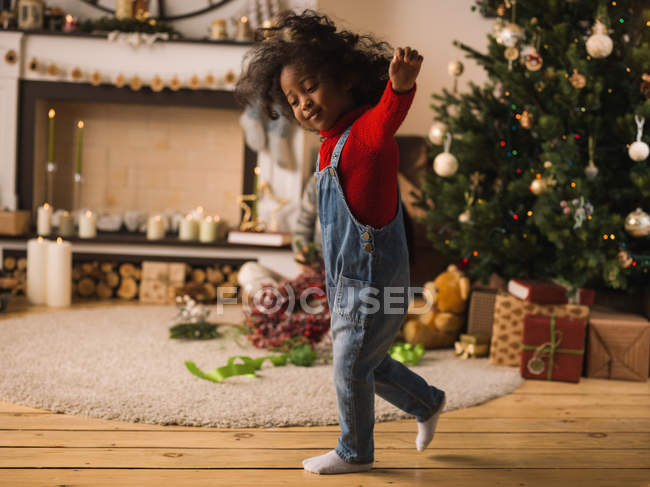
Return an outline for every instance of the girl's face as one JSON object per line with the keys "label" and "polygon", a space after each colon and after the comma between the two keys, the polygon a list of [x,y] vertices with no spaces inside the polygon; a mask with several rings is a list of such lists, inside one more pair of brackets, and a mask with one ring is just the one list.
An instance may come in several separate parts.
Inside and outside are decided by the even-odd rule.
{"label": "girl's face", "polygon": [[343,84],[321,79],[317,76],[306,72],[297,66],[285,66],[282,70],[280,77],[280,85],[297,121],[306,129],[321,131],[330,129],[338,120],[341,116],[354,107],[353,99],[349,90]]}

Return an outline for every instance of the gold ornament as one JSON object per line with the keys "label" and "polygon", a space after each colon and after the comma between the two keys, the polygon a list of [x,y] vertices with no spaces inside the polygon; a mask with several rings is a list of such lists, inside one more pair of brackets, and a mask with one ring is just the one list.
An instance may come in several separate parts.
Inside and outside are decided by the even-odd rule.
{"label": "gold ornament", "polygon": [[634,212],[629,213],[625,219],[624,226],[625,230],[633,237],[645,237],[650,235],[650,216],[640,208],[637,208]]}
{"label": "gold ornament", "polygon": [[74,67],[70,73],[71,78],[75,81],[80,81],[83,77],[83,71],[78,67]]}
{"label": "gold ornament", "polygon": [[153,92],[161,92],[164,88],[164,82],[159,76],[155,76],[150,82],[150,87]]}
{"label": "gold ornament", "polygon": [[530,130],[532,127],[534,123],[534,118],[533,114],[532,114],[526,110],[524,110],[521,115],[520,119],[520,123],[523,128],[526,129]]}
{"label": "gold ornament", "polygon": [[6,52],[5,57],[5,62],[8,64],[12,65],[16,63],[17,61],[17,55],[15,50],[11,49]]}
{"label": "gold ornament", "polygon": [[514,23],[508,23],[501,29],[496,38],[498,43],[507,47],[513,47],[517,45],[524,37],[524,32],[522,28],[518,25]]}
{"label": "gold ornament", "polygon": [[29,71],[36,72],[38,72],[40,69],[40,65],[39,61],[35,58],[32,58],[29,63],[28,66]]}
{"label": "gold ornament", "polygon": [[90,84],[94,86],[98,86],[102,83],[103,79],[102,73],[99,71],[95,71],[91,74],[90,79]]}
{"label": "gold ornament", "polygon": [[452,61],[448,63],[448,72],[450,76],[460,76],[464,71],[464,66],[461,61],[455,60],[457,61]]}
{"label": "gold ornament", "polygon": [[143,84],[142,80],[137,76],[134,76],[131,80],[130,79],[129,86],[133,91],[138,91],[142,88]]}
{"label": "gold ornament", "polygon": [[650,99],[650,75],[645,73],[642,76],[642,81],[640,86],[640,90],[646,99]]}
{"label": "gold ornament", "polygon": [[497,16],[501,17],[505,16],[506,12],[505,6],[502,4],[501,4],[497,6],[496,11]]}
{"label": "gold ornament", "polygon": [[58,75],[60,71],[57,65],[53,63],[48,65],[46,71],[49,76],[58,76]]}
{"label": "gold ornament", "polygon": [[504,54],[505,58],[510,61],[512,61],[516,60],[519,56],[519,50],[515,47],[509,47],[505,49]]}
{"label": "gold ornament", "polygon": [[547,160],[548,161],[545,161],[543,165],[545,169],[550,169],[552,166],[553,165],[552,162]]}
{"label": "gold ornament", "polygon": [[116,87],[120,88],[126,85],[126,79],[122,74],[118,74],[115,79],[114,83]]}
{"label": "gold ornament", "polygon": [[536,51],[528,54],[525,58],[525,62],[524,63],[527,69],[531,71],[537,71],[541,69],[543,64],[543,60],[541,56]]}
{"label": "gold ornament", "polygon": [[237,81],[237,77],[235,73],[231,70],[230,70],[225,74],[224,79],[225,83],[228,84],[233,84]]}
{"label": "gold ornament", "polygon": [[216,82],[216,77],[211,73],[210,73],[205,77],[204,84],[208,87],[212,87]]}
{"label": "gold ornament", "polygon": [[575,67],[573,73],[569,78],[570,83],[573,87],[577,89],[581,89],[585,87],[586,85],[586,77],[580,73],[578,71]]}
{"label": "gold ornament", "polygon": [[597,166],[595,165],[593,161],[589,161],[588,165],[585,169],[585,174],[588,180],[593,180],[597,177],[599,170]]}
{"label": "gold ornament", "polygon": [[539,178],[532,180],[530,187],[531,192],[532,192],[536,195],[540,195],[545,192],[547,191],[548,187],[547,183],[544,179],[540,178]]}
{"label": "gold ornament", "polygon": [[465,224],[471,223],[471,213],[469,209],[467,209],[460,214],[459,213],[458,220],[459,222]]}
{"label": "gold ornament", "polygon": [[196,75],[192,75],[194,76],[191,76],[188,82],[188,85],[190,89],[195,90],[199,89],[201,86],[201,82],[198,76]]}
{"label": "gold ornament", "polygon": [[180,90],[181,86],[181,82],[177,76],[174,76],[169,82],[169,87],[172,91],[176,91]]}

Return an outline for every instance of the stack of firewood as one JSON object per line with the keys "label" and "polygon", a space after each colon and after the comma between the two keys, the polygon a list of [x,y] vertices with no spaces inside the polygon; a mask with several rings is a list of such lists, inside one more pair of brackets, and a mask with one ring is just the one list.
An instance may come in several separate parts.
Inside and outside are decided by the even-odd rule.
{"label": "stack of firewood", "polygon": [[6,280],[3,286],[6,290],[10,288],[13,295],[26,294],[26,277],[27,259],[24,257],[19,258],[11,256],[6,256],[3,260],[3,268]]}
{"label": "stack of firewood", "polygon": [[84,298],[112,299],[116,297],[121,299],[130,300],[138,297],[141,269],[132,263],[103,262],[93,261],[74,264],[72,274],[72,286],[73,296]]}
{"label": "stack of firewood", "polygon": [[184,286],[175,289],[176,296],[182,296],[186,294],[201,302],[211,303],[219,300],[233,298],[238,296],[238,270],[229,264],[224,264],[213,266],[194,266],[189,269],[187,281]]}

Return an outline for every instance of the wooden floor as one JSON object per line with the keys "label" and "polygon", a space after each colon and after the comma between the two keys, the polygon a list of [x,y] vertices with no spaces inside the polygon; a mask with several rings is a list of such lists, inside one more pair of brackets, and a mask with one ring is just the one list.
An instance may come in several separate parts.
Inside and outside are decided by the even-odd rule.
{"label": "wooden floor", "polygon": [[584,379],[578,384],[537,381],[528,381],[514,393],[482,405],[442,414],[434,442],[421,454],[414,449],[416,425],[413,420],[377,424],[375,438],[376,456],[375,469],[368,473],[339,476],[317,476],[304,471],[301,466],[301,459],[326,452],[335,446],[338,433],[337,427],[258,429],[225,429],[169,427],[77,417],[0,402],[0,486],[120,486],[192,486],[263,487],[286,486],[497,486],[650,486],[650,383]]}

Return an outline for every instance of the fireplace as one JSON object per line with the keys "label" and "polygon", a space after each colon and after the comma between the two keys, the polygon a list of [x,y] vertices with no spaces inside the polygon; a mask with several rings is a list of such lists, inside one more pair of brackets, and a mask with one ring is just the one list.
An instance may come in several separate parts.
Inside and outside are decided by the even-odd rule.
{"label": "fireplace", "polygon": [[236,225],[240,212],[236,196],[251,193],[256,154],[245,146],[243,134],[238,121],[241,112],[231,91],[203,90],[188,90],[153,93],[149,89],[136,91],[109,86],[23,80],[20,84],[17,178],[20,209],[32,209],[45,202],[45,188],[48,109],[55,108],[55,162],[57,167],[52,205],[61,208],[73,208],[73,176],[76,142],[75,137],[75,122],[85,120],[83,144],[83,181],[79,207],[89,207],[101,212],[121,213],[131,210],[159,212],[168,208],[186,211],[193,207],[203,206],[208,214],[217,214]]}

